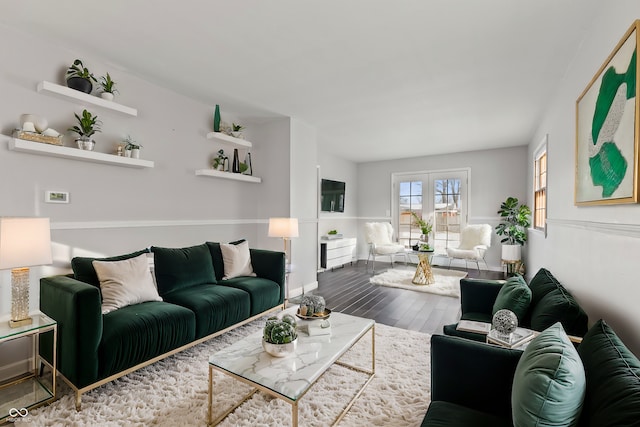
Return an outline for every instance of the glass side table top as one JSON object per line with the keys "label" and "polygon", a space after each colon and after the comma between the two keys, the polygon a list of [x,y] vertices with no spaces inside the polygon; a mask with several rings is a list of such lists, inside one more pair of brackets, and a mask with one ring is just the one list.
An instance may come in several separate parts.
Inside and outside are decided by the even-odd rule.
{"label": "glass side table top", "polygon": [[[264,351],[262,345],[262,330],[248,336],[211,356],[208,362],[212,365],[263,386],[292,400],[297,400],[325,371],[363,336],[376,323],[371,320],[334,312],[329,319],[331,326],[331,335],[317,336],[307,336],[303,333],[298,334],[298,345],[295,353],[282,359],[271,356]],[[299,320],[299,325],[305,321]]]}
{"label": "glass side table top", "polygon": [[52,326],[56,324],[56,321],[42,313],[38,312],[31,315],[33,320],[32,324],[13,328],[10,327],[7,321],[0,322],[0,340],[10,339],[14,336],[17,336],[27,332]]}

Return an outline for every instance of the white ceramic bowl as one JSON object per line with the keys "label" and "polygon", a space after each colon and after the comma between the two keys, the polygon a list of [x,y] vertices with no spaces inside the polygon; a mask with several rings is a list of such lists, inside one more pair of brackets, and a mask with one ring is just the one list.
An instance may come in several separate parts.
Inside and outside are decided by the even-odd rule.
{"label": "white ceramic bowl", "polygon": [[297,338],[290,343],[282,344],[276,344],[270,343],[263,339],[262,344],[265,351],[269,354],[275,357],[284,357],[294,353],[297,347],[297,343],[298,339]]}

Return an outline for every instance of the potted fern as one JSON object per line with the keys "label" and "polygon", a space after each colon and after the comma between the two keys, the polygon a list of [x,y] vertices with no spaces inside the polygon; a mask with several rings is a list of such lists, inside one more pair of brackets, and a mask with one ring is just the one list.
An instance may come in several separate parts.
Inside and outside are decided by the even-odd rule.
{"label": "potted fern", "polygon": [[66,72],[66,81],[69,88],[83,92],[88,94],[92,92],[93,87],[92,82],[97,82],[97,80],[87,67],[86,68],[80,59],[76,59]]}
{"label": "potted fern", "polygon": [[501,205],[497,213],[501,216],[501,221],[495,228],[496,232],[499,236],[503,236],[502,241],[502,260],[507,261],[519,261],[521,258],[521,248],[526,243],[527,237],[526,230],[531,224],[530,220],[531,210],[526,204],[519,204],[518,198],[513,197],[508,197]]}
{"label": "potted fern", "polygon": [[98,120],[97,116],[93,116],[88,110],[84,109],[81,117],[76,112],[74,115],[78,124],[70,128],[67,130],[78,134],[76,141],[79,149],[83,150],[92,151],[96,142],[91,137],[96,133],[101,131],[101,121]]}

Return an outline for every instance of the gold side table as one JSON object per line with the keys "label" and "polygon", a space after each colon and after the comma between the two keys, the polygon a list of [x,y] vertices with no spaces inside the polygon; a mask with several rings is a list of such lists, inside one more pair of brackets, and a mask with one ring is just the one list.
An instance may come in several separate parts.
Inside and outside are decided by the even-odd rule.
{"label": "gold side table", "polygon": [[[32,340],[32,358],[30,371],[26,372],[0,384],[0,424],[9,421],[18,422],[22,419],[28,417],[28,410],[52,402],[56,399],[56,381],[57,371],[56,367],[57,335],[57,322],[42,313],[33,314],[33,324],[14,328],[10,328],[7,322],[0,323],[0,348],[9,341],[30,336]],[[52,365],[39,356],[39,339],[41,334],[49,331],[53,332],[52,351]],[[39,374],[39,362],[46,364],[51,370],[51,379],[46,379]]]}
{"label": "gold side table", "polygon": [[416,285],[430,285],[435,283],[435,280],[432,271],[430,263],[430,258],[434,252],[432,249],[431,251],[413,251],[412,253],[417,255],[419,259],[415,274],[411,282]]}

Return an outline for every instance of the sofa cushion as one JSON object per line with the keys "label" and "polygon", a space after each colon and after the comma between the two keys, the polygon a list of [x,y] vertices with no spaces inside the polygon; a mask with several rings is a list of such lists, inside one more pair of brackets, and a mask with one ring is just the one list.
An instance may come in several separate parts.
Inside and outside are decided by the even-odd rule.
{"label": "sofa cushion", "polygon": [[513,380],[512,399],[512,409],[514,427],[535,426],[577,426],[586,390],[584,367],[577,352],[564,331],[560,323],[556,323],[534,338],[524,351],[517,365]]}
{"label": "sofa cushion", "polygon": [[256,315],[274,307],[280,304],[280,286],[271,280],[257,277],[239,277],[222,281],[218,285],[227,286],[243,290],[248,293],[250,298],[250,316]]}
{"label": "sofa cushion", "polygon": [[522,324],[524,318],[529,307],[531,299],[531,291],[520,274],[509,278],[500,290],[493,305],[492,314],[493,316],[498,310],[505,309],[512,311],[518,317],[518,324]]}
{"label": "sofa cushion", "polygon": [[99,379],[108,377],[145,361],[187,344],[195,339],[195,314],[186,308],[164,302],[146,302],[141,304],[131,305],[109,313],[103,316],[103,333],[98,352],[99,362]]}
{"label": "sofa cushion", "polygon": [[196,317],[196,339],[212,334],[250,317],[250,297],[247,292],[229,286],[213,285],[202,285],[180,289],[165,295],[164,300],[192,310]]}
{"label": "sofa cushion", "polygon": [[102,298],[102,315],[126,306],[149,301],[162,301],[158,293],[152,278],[146,254],[142,254],[137,257],[118,261],[102,261],[94,260],[92,263],[99,279]]}
{"label": "sofa cushion", "polygon": [[537,331],[541,331],[557,322],[561,322],[566,332],[571,335],[582,336],[586,333],[588,317],[584,311],[575,300],[571,294],[563,287],[559,286],[557,289],[546,294],[531,311],[531,318],[530,322],[531,328]]}
{"label": "sofa cushion", "polygon": [[158,290],[161,296],[177,290],[203,284],[216,284],[216,278],[213,264],[209,250],[206,244],[202,244],[196,246],[180,248],[172,248],[152,247],[151,250],[154,254],[155,273]]}
{"label": "sofa cushion", "polygon": [[[224,274],[224,264],[219,242],[205,242],[208,248],[211,256],[216,276],[217,281],[221,281]],[[237,244],[241,243],[245,241],[245,239],[241,239],[239,240],[228,243],[231,244]]]}
{"label": "sofa cushion", "polygon": [[223,280],[226,280],[242,276],[256,276],[253,270],[249,248],[249,245],[247,241],[243,241],[236,244],[220,244],[221,253],[223,258],[224,270]]}
{"label": "sofa cushion", "polygon": [[587,391],[580,425],[591,427],[640,426],[640,361],[624,344],[611,328],[604,321],[599,320],[588,331],[578,348],[578,352],[583,362],[587,381]]}
{"label": "sofa cushion", "polygon": [[71,265],[75,279],[92,285],[98,287],[101,285],[92,263],[94,260],[103,261],[118,261],[133,258],[149,252],[146,248],[138,251],[127,254],[116,256],[103,258],[87,257],[74,257],[71,261]]}
{"label": "sofa cushion", "polygon": [[561,285],[558,281],[547,269],[541,268],[531,280],[529,284],[532,293],[531,302],[531,307],[536,306],[545,295],[557,289]]}
{"label": "sofa cushion", "polygon": [[434,401],[431,402],[426,415],[422,422],[421,426],[438,427],[440,426],[445,427],[466,427],[470,426],[479,427],[512,427],[511,420],[502,418],[452,403],[443,401]]}

